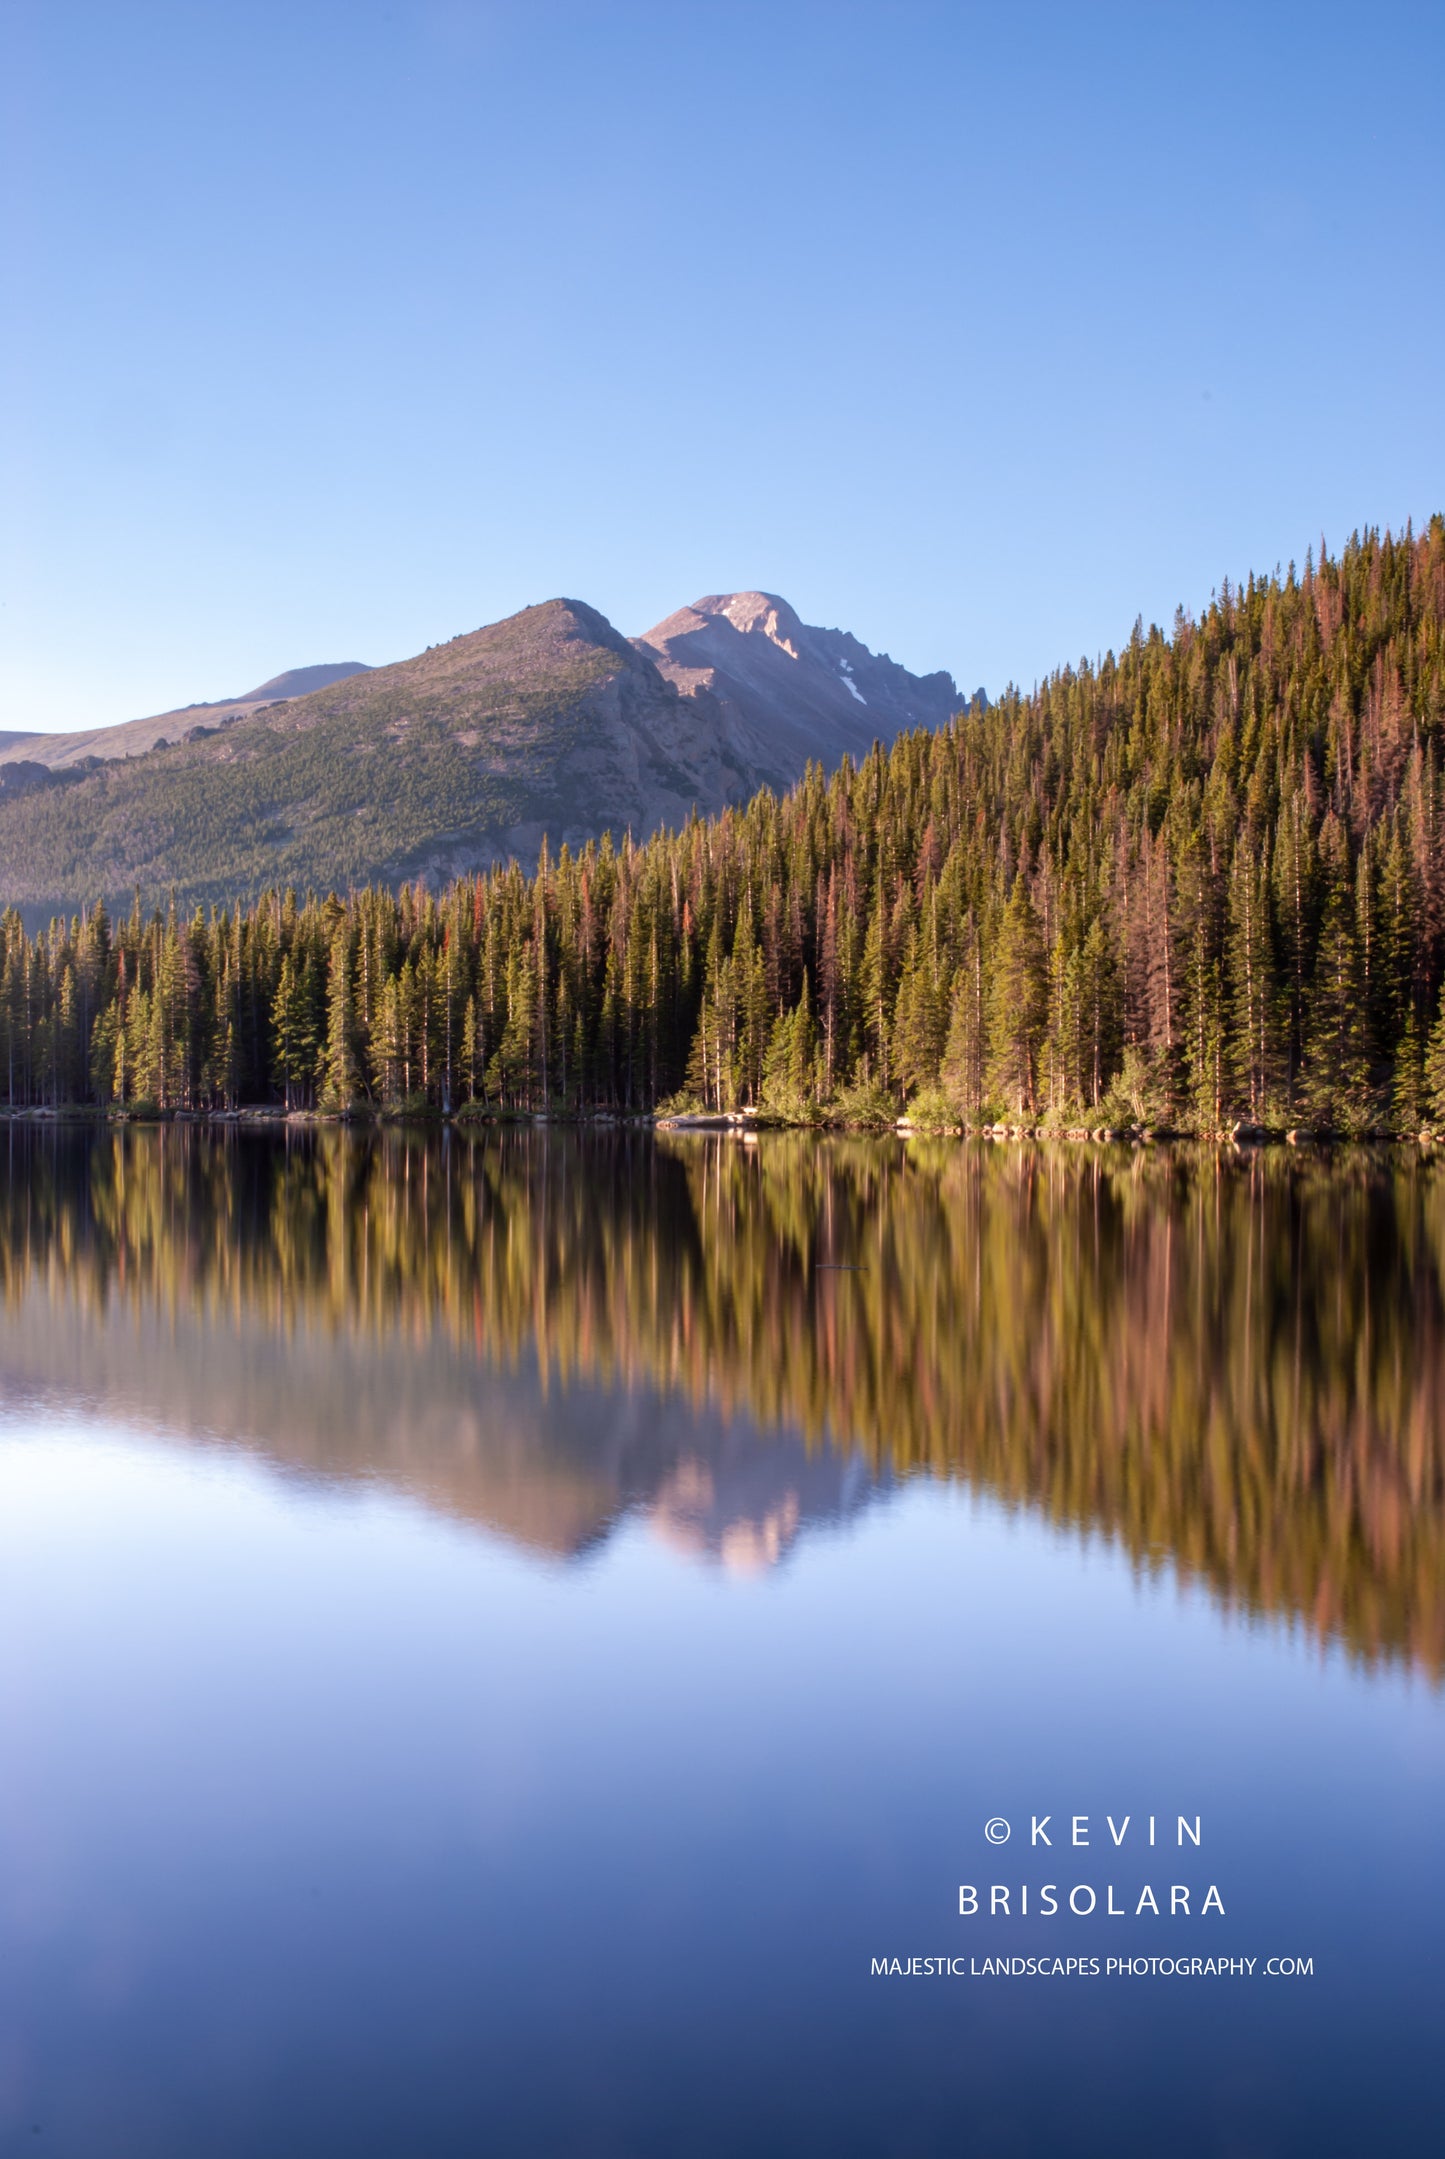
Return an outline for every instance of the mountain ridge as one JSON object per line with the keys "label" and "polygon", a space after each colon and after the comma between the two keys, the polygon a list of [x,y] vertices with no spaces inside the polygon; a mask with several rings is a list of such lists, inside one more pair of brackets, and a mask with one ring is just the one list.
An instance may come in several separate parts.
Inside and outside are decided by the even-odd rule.
{"label": "mountain ridge", "polygon": [[256,708],[324,687],[352,675],[370,671],[364,662],[325,663],[286,671],[238,697],[196,702],[133,720],[88,729],[48,732],[0,731],[0,767],[24,760],[58,772],[94,759],[108,761],[171,746],[174,740],[185,740],[195,729],[225,724],[229,719],[249,716]]}
{"label": "mountain ridge", "polygon": [[783,759],[800,771],[810,757],[836,761],[841,754],[865,755],[875,738],[888,746],[908,725],[942,726],[959,703],[956,685],[946,672],[917,678],[884,655],[876,655],[850,634],[806,625],[782,597],[759,590],[706,596],[666,618],[634,642],[655,658],[661,672],[684,694],[711,694],[753,744],[758,759]]}
{"label": "mountain ridge", "polygon": [[[636,837],[744,802],[763,785],[785,791],[814,756],[827,765],[895,736],[912,719],[940,725],[957,699],[949,676],[916,678],[842,633],[810,630],[776,595],[713,596],[631,640],[588,603],[558,597],[380,668],[345,662],[330,682],[295,696],[203,707],[63,739],[18,736],[0,747],[0,899],[33,910],[177,890],[189,904],[252,896],[270,885],[346,889],[378,879],[443,881],[511,857],[534,860],[545,834],[554,846],[630,831]],[[733,621],[697,613],[736,600]],[[855,666],[864,689],[843,687]],[[260,686],[275,690],[308,670]]]}

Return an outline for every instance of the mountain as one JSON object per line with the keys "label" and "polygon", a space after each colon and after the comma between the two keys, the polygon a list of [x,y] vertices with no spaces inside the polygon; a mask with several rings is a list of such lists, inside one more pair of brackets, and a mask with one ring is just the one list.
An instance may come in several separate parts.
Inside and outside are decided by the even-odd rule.
{"label": "mountain", "polygon": [[118,1291],[103,1299],[58,1295],[33,1267],[30,1281],[0,1303],[0,1397],[61,1416],[76,1409],[165,1438],[254,1453],[287,1473],[392,1489],[459,1522],[497,1531],[521,1548],[557,1559],[583,1559],[631,1517],[642,1517],[672,1550],[738,1573],[777,1565],[802,1535],[846,1522],[891,1488],[858,1454],[808,1446],[801,1432],[650,1385],[623,1386],[596,1373],[573,1373],[563,1385],[539,1385],[535,1361],[490,1360],[425,1324],[370,1332],[346,1321],[322,1329],[284,1324],[285,1302],[252,1296],[238,1307],[165,1309]]}
{"label": "mountain", "polygon": [[918,678],[884,655],[875,655],[849,633],[806,626],[784,599],[769,593],[747,592],[704,597],[661,622],[636,642],[684,696],[717,698],[734,740],[758,770],[769,770],[784,787],[799,776],[810,758],[833,766],[845,752],[861,758],[877,738],[887,745],[910,726],[943,726],[960,704],[956,685],[946,672]]}
{"label": "mountain", "polygon": [[329,663],[289,670],[269,679],[236,702],[253,703],[301,696],[370,670],[365,663],[351,662]]}
{"label": "mountain", "polygon": [[545,833],[553,845],[630,830],[635,836],[746,800],[763,783],[786,789],[813,755],[829,765],[916,720],[934,724],[956,703],[950,677],[917,678],[838,632],[807,629],[780,599],[753,593],[703,601],[632,642],[585,603],[557,598],[388,667],[322,670],[338,678],[297,696],[273,694],[316,671],[275,678],[245,699],[66,738],[18,737],[0,752],[0,899],[35,914],[99,898],[127,905],[134,885],[150,900],[176,888],[186,904],[253,894],[271,885],[345,889],[376,879],[440,881],[514,855],[530,863]]}
{"label": "mountain", "polygon": [[99,728],[58,733],[0,732],[0,767],[23,759],[59,772],[94,759],[111,760],[134,756],[184,739],[200,724],[213,727],[250,714],[264,705],[310,692],[367,670],[364,663],[352,661],[290,670],[235,698],[198,703],[140,719]]}

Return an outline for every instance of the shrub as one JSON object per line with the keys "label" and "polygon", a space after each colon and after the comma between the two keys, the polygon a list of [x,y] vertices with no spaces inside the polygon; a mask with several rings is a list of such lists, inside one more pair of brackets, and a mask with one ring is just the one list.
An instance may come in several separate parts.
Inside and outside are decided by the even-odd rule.
{"label": "shrub", "polygon": [[852,1127],[870,1128],[891,1127],[897,1122],[898,1109],[894,1098],[880,1086],[865,1082],[844,1090],[838,1095],[829,1112],[829,1121]]}
{"label": "shrub", "polygon": [[906,1113],[910,1122],[916,1129],[935,1132],[959,1130],[964,1122],[962,1113],[941,1087],[923,1088],[908,1103]]}

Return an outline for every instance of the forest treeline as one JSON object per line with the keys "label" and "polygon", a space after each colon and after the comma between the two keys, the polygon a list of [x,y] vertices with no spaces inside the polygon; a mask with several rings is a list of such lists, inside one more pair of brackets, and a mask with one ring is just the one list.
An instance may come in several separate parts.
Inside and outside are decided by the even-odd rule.
{"label": "forest treeline", "polygon": [[671,1099],[719,1110],[756,1102],[789,1117],[889,1118],[907,1104],[932,1122],[1022,1118],[1034,1123],[1309,1124],[1347,1131],[1445,1122],[1445,781],[1445,519],[1420,534],[1356,536],[1338,557],[1220,591],[1198,621],[1180,612],[1169,635],[1137,625],[1127,647],[840,768],[640,845],[604,840],[452,884],[318,898],[274,893],[249,906],[112,919],[99,907],[30,938],[15,908],[0,918],[0,1089],[10,1107],[83,1103],[197,1110],[269,1102],[343,1110],[644,1111]]}

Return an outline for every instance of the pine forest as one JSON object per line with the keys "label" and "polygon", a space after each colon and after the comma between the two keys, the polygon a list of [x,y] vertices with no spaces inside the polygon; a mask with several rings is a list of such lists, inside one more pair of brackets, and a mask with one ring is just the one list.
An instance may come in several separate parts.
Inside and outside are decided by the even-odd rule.
{"label": "pine forest", "polygon": [[850,763],[676,832],[544,852],[531,876],[515,863],[435,893],[419,886],[324,897],[274,893],[232,908],[111,917],[98,905],[31,935],[14,906],[0,918],[0,1100],[13,1109],[88,1107],[166,1114],[261,1106],[340,1113],[498,1115],[760,1110],[792,1122],[1012,1124],[1053,1130],[1131,1125],[1214,1133],[1235,1128],[1413,1132],[1445,1122],[1445,519],[1417,534],[1356,536],[1339,556],[1221,590],[1197,621],[1181,610],[1169,635],[1137,625],[1126,647]]}

